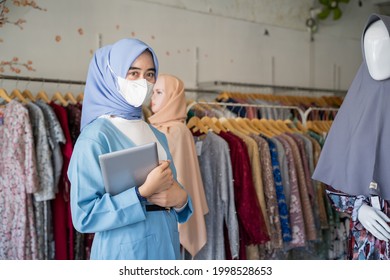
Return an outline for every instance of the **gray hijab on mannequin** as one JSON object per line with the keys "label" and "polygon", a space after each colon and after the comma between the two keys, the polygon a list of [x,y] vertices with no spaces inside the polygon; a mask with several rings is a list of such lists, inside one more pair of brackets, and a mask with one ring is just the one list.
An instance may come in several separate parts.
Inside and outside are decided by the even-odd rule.
{"label": "gray hijab on mannequin", "polygon": [[363,54],[363,61],[336,116],[321,152],[320,157],[313,175],[313,179],[320,181],[342,192],[352,195],[364,195],[369,196],[369,185],[373,180],[379,184],[381,198],[390,200],[390,79],[380,80],[374,80],[369,73],[364,53],[364,35],[370,24],[378,20],[382,20],[390,35],[390,17],[376,14],[372,14],[369,18],[362,35],[361,42]]}

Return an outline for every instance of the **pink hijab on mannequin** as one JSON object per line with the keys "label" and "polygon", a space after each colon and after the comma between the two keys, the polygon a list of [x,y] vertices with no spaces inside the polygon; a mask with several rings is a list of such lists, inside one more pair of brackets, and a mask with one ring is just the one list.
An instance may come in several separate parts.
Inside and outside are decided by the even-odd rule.
{"label": "pink hijab on mannequin", "polygon": [[186,116],[186,101],[184,91],[184,85],[182,81],[173,75],[162,74],[158,76],[154,91],[159,90],[159,84],[164,95],[159,105],[152,106],[152,111],[156,113],[149,118],[150,123],[166,135],[172,156],[177,172],[177,180],[188,192],[192,199],[194,211],[192,216],[185,224],[179,224],[180,242],[185,249],[194,257],[207,242],[207,236],[204,216],[209,210],[206,199],[197,156],[194,142],[192,134],[185,124]]}

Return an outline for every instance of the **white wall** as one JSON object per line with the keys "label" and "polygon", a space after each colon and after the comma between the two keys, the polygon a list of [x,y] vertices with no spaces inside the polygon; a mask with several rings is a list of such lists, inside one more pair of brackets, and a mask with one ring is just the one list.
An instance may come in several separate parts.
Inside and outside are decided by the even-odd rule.
{"label": "white wall", "polygon": [[[37,4],[48,11],[40,11],[32,8],[14,7],[11,0],[7,0],[10,9],[9,20],[26,19],[23,30],[12,24],[6,24],[0,27],[0,61],[9,61],[18,56],[20,62],[32,61],[35,72],[23,70],[18,76],[26,76],[73,80],[85,80],[88,65],[93,53],[99,46],[99,36],[104,46],[124,37],[136,37],[151,45],[158,55],[160,66],[160,72],[171,73],[181,77],[188,88],[195,88],[198,83],[218,80],[223,81],[290,86],[342,89],[347,90],[361,62],[360,38],[362,29],[369,15],[376,10],[369,0],[363,1],[363,7],[358,7],[357,0],[352,0],[345,6],[343,18],[336,22],[329,20],[320,23],[319,30],[314,36],[314,42],[310,42],[310,37],[304,22],[309,16],[309,9],[318,1],[306,0],[117,0],[110,1],[96,0],[37,0]],[[83,90],[80,86],[44,84],[45,89],[50,88],[48,94],[56,90]],[[16,86],[14,81],[0,80],[0,86],[10,91]],[[29,83],[28,87],[37,90],[43,85],[39,83]],[[4,67],[4,75],[15,75],[8,68]],[[19,82],[17,86],[23,90],[27,82]],[[54,39],[57,35],[62,37],[59,43]],[[79,27],[83,29],[83,35],[78,34]],[[263,35],[266,28],[269,32],[269,36]]]}

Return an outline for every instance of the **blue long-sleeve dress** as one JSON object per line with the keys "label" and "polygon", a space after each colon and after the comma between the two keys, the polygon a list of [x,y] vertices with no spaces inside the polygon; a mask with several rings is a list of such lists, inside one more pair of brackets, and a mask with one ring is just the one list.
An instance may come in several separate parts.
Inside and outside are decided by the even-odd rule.
{"label": "blue long-sleeve dress", "polygon": [[[71,204],[72,220],[76,230],[83,233],[95,233],[91,253],[91,259],[136,259],[140,260],[153,259],[180,259],[180,246],[178,230],[178,223],[186,222],[192,214],[192,204],[189,196],[186,207],[177,213],[173,208],[169,211],[145,211],[145,206],[138,198],[133,187],[117,195],[112,196],[105,191],[98,158],[102,154],[135,146],[135,144],[108,120],[100,117],[83,129],[75,145],[68,170],[68,176],[71,183]],[[150,126],[156,137],[167,153],[168,159],[172,160],[166,139],[164,134]],[[176,176],[175,168],[171,160],[171,167],[175,180]]]}

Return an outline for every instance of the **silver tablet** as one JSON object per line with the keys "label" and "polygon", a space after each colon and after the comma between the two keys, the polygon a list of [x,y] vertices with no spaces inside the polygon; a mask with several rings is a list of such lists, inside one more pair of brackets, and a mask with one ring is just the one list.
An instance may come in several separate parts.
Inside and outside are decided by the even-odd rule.
{"label": "silver tablet", "polygon": [[156,142],[133,147],[113,152],[100,155],[99,158],[102,174],[106,192],[110,193],[111,195],[115,195],[135,186],[141,186],[145,181],[147,176],[159,163]]}

